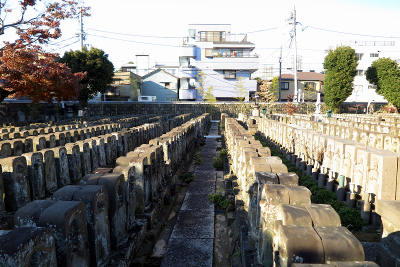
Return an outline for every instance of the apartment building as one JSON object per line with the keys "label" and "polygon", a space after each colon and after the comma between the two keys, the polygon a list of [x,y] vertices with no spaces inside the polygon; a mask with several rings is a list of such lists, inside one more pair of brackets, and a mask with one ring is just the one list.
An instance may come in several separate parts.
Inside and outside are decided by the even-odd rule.
{"label": "apartment building", "polygon": [[365,75],[367,70],[375,60],[385,57],[400,61],[400,46],[394,41],[354,41],[345,43],[355,49],[358,61],[357,72],[353,82],[353,93],[347,98],[345,102],[366,103],[370,102],[383,103],[387,103],[383,96],[377,94],[375,90],[375,86],[368,82]]}
{"label": "apartment building", "polygon": [[251,79],[251,74],[257,70],[259,62],[257,55],[253,53],[256,44],[247,41],[247,35],[243,34],[235,34],[231,33],[231,24],[189,24],[189,37],[184,41],[184,45],[179,59],[180,65],[179,77],[180,81],[179,100],[202,100],[203,97],[198,89],[203,87],[203,91],[211,91],[214,97],[219,101],[234,101],[240,98],[249,99],[249,95],[255,92],[257,87],[257,81]]}

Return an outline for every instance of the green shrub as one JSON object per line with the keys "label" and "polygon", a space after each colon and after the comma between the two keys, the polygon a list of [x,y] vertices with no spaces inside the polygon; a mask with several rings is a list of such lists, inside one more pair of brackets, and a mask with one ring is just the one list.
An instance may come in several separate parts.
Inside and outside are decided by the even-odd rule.
{"label": "green shrub", "polygon": [[188,183],[190,183],[194,178],[194,174],[191,172],[187,172],[185,173],[181,176],[183,181],[183,182]]}
{"label": "green shrub", "polygon": [[215,205],[217,209],[222,209],[226,210],[228,207],[230,203],[229,199],[228,199],[223,195],[220,193],[213,193],[208,195],[210,202],[211,202]]}
{"label": "green shrub", "polygon": [[194,153],[193,160],[196,166],[197,165],[201,165],[202,161],[201,159],[201,155],[198,153],[196,153],[195,155]]}
{"label": "green shrub", "polygon": [[[347,205],[341,202],[336,199],[336,194],[324,188],[318,187],[317,183],[313,179],[297,169],[294,164],[287,160],[280,151],[274,148],[270,148],[272,156],[279,156],[287,167],[289,172],[295,172],[299,177],[299,185],[307,187],[312,193],[311,199],[312,203],[321,204],[328,204],[332,206],[340,217],[342,226],[347,228],[352,231],[357,230],[361,230],[364,224],[360,214],[360,211],[356,209],[348,207]],[[267,146],[267,143],[263,137],[256,133],[255,139],[260,141],[263,146]]]}
{"label": "green shrub", "polygon": [[228,154],[226,149],[221,149],[217,155],[213,160],[213,167],[218,170],[223,170],[224,164],[225,159],[226,159]]}

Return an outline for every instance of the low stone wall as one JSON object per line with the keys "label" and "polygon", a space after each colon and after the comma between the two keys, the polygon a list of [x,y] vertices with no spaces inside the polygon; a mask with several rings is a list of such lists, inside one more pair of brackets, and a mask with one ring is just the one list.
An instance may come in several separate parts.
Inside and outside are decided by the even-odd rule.
{"label": "low stone wall", "polygon": [[[213,119],[219,119],[222,112],[234,117],[241,113],[251,114],[251,111],[255,103],[228,102],[217,102],[213,103],[195,102],[174,102],[170,103],[156,102],[99,102],[95,103],[91,102],[88,106],[86,117],[111,116],[133,114],[141,115],[150,114],[160,115],[167,114],[182,114],[186,113],[201,114],[206,112],[210,114]],[[37,122],[46,122],[50,121],[57,122],[78,118],[79,103],[75,101],[65,102],[65,108],[61,108],[61,105],[57,103],[29,103],[29,101],[14,101],[0,103],[0,123],[22,124]],[[258,106],[262,112],[271,114],[276,113],[285,113],[285,107],[286,103],[258,103]],[[315,112],[315,103],[298,103],[296,112],[306,114]]]}
{"label": "low stone wall", "polygon": [[[138,215],[143,218],[163,201],[162,192],[174,173],[178,161],[187,154],[202,134],[209,121],[208,114],[188,121],[192,116],[188,114],[169,118],[165,116],[152,123],[121,129],[95,137],[83,135],[81,140],[68,144],[31,153],[1,159],[2,175],[0,181],[0,193],[5,196],[4,201],[0,203],[0,213],[2,221],[0,239],[0,266],[29,266],[35,262],[49,266],[54,266],[56,261],[59,266],[83,266],[116,264],[110,262],[110,258],[116,258],[129,265],[130,256],[139,245],[147,226],[147,220],[136,219]],[[120,256],[114,254],[120,252]]]}
{"label": "low stone wall", "polygon": [[356,206],[361,209],[361,215],[366,223],[379,224],[379,219],[373,211],[375,200],[397,200],[399,193],[398,181],[400,176],[398,168],[399,155],[389,151],[376,149],[358,144],[354,141],[325,135],[319,132],[301,128],[296,126],[264,118],[251,118],[258,126],[258,131],[270,140],[279,146],[282,151],[286,154],[287,158],[292,160],[300,169],[305,171],[317,181],[319,186],[324,187],[336,193],[338,200],[345,201],[352,207]]}
{"label": "low stone wall", "polygon": [[244,209],[247,213],[248,234],[249,244],[253,243],[257,255],[255,264],[261,264],[265,266],[312,266],[312,264],[322,264],[320,266],[378,266],[372,262],[365,262],[363,247],[359,241],[345,228],[341,226],[340,218],[330,205],[312,204],[310,200],[311,192],[306,188],[298,185],[298,176],[294,173],[288,173],[287,168],[278,157],[272,157],[268,148],[262,146],[260,142],[254,139],[250,132],[245,129],[234,119],[230,118],[223,114],[221,119],[225,126],[224,135],[225,141],[230,157],[232,171],[237,177],[237,181],[240,191],[238,195],[243,202]]}

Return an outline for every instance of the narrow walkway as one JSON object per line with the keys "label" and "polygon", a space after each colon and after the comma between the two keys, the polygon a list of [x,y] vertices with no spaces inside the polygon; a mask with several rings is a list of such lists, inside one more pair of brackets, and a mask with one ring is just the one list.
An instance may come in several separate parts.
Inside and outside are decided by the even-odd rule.
{"label": "narrow walkway", "polygon": [[189,186],[182,205],[178,215],[176,223],[168,243],[167,251],[161,265],[163,267],[186,267],[197,266],[212,267],[213,259],[214,227],[214,205],[208,200],[208,195],[215,192],[216,172],[213,166],[213,158],[216,154],[217,141],[218,135],[218,125],[219,121],[212,121],[209,134],[206,138],[206,143],[202,148],[200,153],[201,157],[201,165],[196,166],[194,173],[194,179]]}

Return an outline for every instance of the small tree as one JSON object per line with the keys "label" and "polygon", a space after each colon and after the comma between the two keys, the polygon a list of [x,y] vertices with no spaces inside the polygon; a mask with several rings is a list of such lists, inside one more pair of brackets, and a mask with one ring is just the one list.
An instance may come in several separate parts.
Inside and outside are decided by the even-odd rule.
{"label": "small tree", "polygon": [[376,85],[376,92],[381,95],[385,97],[385,99],[392,103],[395,107],[400,108],[400,71],[399,66],[397,62],[389,58],[380,58],[372,63],[372,65],[367,69],[366,76],[367,80],[372,84]]}
{"label": "small tree", "polygon": [[60,61],[66,63],[71,68],[72,72],[86,72],[87,74],[85,78],[81,81],[82,87],[79,93],[79,99],[82,106],[87,106],[87,101],[99,92],[104,94],[104,92],[112,82],[114,68],[112,63],[108,59],[108,55],[102,50],[95,48],[88,50],[84,48],[81,52],[80,50],[66,52]]}
{"label": "small tree", "polygon": [[236,95],[237,95],[236,99],[240,102],[244,102],[246,99],[247,93],[248,95],[248,90],[246,88],[244,84],[244,79],[241,77],[239,77],[235,85],[234,90]]}
{"label": "small tree", "polygon": [[275,102],[278,100],[279,88],[279,77],[274,77],[271,82],[269,82],[265,80],[260,81],[260,82],[257,94],[260,98],[261,103],[262,102]]}
{"label": "small tree", "polygon": [[328,54],[325,58],[324,67],[326,70],[324,85],[324,100],[328,108],[334,111],[334,112],[338,112],[340,104],[346,100],[350,96],[352,92],[352,84],[354,77],[356,74],[357,61],[356,57],[355,50],[350,47],[346,46],[347,47],[338,47],[334,50],[330,50]]}
{"label": "small tree", "polygon": [[305,101],[310,100],[316,100],[317,95],[317,91],[315,87],[315,83],[314,86],[312,83],[308,83],[304,86],[303,90],[304,98]]}
{"label": "small tree", "polygon": [[202,97],[203,101],[210,102],[216,102],[216,99],[214,95],[213,94],[213,86],[211,86],[207,87],[205,76],[205,75],[206,74],[199,70],[196,75],[197,83],[196,89],[198,92],[198,94]]}

